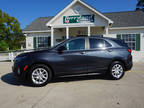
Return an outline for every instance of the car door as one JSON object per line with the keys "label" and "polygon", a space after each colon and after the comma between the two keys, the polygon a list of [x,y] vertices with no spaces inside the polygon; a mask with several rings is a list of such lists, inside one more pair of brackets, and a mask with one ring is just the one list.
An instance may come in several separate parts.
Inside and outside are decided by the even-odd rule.
{"label": "car door", "polygon": [[54,57],[56,57],[56,61],[54,65],[55,65],[55,71],[59,74],[72,74],[83,73],[87,72],[87,67],[86,54],[85,52],[86,44],[84,36],[83,38],[79,38],[73,39],[67,42],[62,45],[65,49],[62,53],[60,53],[58,52],[56,56]]}
{"label": "car door", "polygon": [[87,51],[88,67],[88,72],[97,72],[108,69],[108,66],[111,60],[110,51],[109,53],[108,47],[112,47],[111,46],[108,42],[103,39],[99,38],[89,38],[89,50]]}

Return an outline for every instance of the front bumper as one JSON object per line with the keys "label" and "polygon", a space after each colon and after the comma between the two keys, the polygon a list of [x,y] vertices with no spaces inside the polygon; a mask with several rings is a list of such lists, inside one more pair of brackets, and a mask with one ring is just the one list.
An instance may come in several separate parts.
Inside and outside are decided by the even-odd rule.
{"label": "front bumper", "polygon": [[14,75],[18,80],[22,80],[26,79],[26,72],[22,70],[22,68],[17,66],[13,66],[12,68]]}
{"label": "front bumper", "polygon": [[27,73],[28,73],[28,69],[24,70],[25,66],[28,64],[26,60],[22,60],[18,61],[19,60],[15,61],[12,67],[13,72],[15,77],[18,79],[26,79]]}

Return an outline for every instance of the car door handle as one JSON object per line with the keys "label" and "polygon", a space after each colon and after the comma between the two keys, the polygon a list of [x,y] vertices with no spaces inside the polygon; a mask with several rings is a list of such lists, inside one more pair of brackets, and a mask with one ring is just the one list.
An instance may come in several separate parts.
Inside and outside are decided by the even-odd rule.
{"label": "car door handle", "polygon": [[79,54],[86,54],[86,52],[82,52]]}

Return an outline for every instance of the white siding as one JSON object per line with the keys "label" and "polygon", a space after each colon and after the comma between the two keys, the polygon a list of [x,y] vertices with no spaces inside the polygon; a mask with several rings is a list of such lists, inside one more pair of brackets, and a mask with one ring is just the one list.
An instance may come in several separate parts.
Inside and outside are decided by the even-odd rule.
{"label": "white siding", "polygon": [[[144,33],[141,33],[141,50],[144,51]],[[143,32],[144,32],[144,31],[143,30]],[[143,53],[144,55],[144,52]]]}
{"label": "white siding", "polygon": [[129,29],[131,30],[125,29],[126,30],[122,29],[124,30],[109,30],[109,36],[107,37],[112,37],[116,38],[117,34],[140,34],[141,38],[141,44],[140,47],[141,45],[140,50],[143,51],[144,51],[144,29]]}
{"label": "white siding", "polygon": [[[108,22],[103,18],[100,16],[91,11],[87,8],[78,3],[75,4],[75,5],[70,8],[66,11],[59,17],[53,22],[52,21],[52,25],[57,26],[55,27],[62,26],[78,26],[88,25],[92,24],[90,25],[101,26],[106,26]],[[95,22],[94,23],[90,23],[78,24],[80,23],[76,24],[63,24],[63,16],[67,16],[82,15],[89,15],[90,14],[94,14],[95,16]],[[80,9],[78,13],[77,13],[74,11],[78,6],[79,8]]]}
{"label": "white siding", "polygon": [[36,37],[50,37],[50,33],[30,33],[32,34],[27,34],[26,41],[26,49],[34,49],[34,48],[33,45],[34,47],[33,38]]}
{"label": "white siding", "polygon": [[33,49],[33,37],[31,36],[27,36],[26,39],[26,48],[27,50],[32,49]]}
{"label": "white siding", "polygon": [[133,29],[129,30],[109,30],[109,35],[110,37],[114,37],[115,38],[117,34],[140,34],[141,38],[141,43],[140,47],[141,45],[140,50],[143,51],[144,51],[144,29]]}

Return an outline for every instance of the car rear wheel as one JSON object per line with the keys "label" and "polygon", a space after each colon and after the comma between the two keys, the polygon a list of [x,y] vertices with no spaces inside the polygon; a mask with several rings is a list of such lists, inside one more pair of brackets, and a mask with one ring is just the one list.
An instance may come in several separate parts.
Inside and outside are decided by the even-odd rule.
{"label": "car rear wheel", "polygon": [[50,69],[50,68],[45,65],[41,64],[37,64],[33,66],[30,71],[29,79],[32,85],[38,87],[45,86],[47,83],[48,85],[48,83],[52,78],[52,73]]}
{"label": "car rear wheel", "polygon": [[121,79],[124,75],[125,73],[125,71],[123,63],[120,62],[120,61],[116,61],[112,63],[109,69],[109,75],[112,79],[117,80]]}

